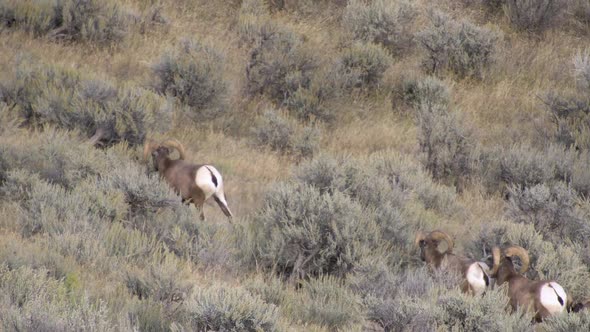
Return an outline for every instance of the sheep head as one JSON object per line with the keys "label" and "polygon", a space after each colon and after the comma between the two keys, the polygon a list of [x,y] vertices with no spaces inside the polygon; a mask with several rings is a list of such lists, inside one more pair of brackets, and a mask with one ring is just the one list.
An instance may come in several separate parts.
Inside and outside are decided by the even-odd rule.
{"label": "sheep head", "polygon": [[520,271],[517,273],[524,274],[528,270],[530,262],[529,257],[527,251],[523,248],[519,246],[511,246],[503,250],[504,256],[501,255],[501,251],[498,247],[494,247],[492,251],[493,259],[494,262],[491,274],[498,277],[498,279],[505,279],[501,276],[497,276],[501,267],[508,269],[506,273],[509,271],[513,271],[516,273],[513,266],[512,257],[516,256],[520,258],[522,265]]}
{"label": "sheep head", "polygon": [[144,147],[143,156],[146,161],[151,153],[155,168],[158,169],[157,161],[163,158],[168,158],[172,152],[175,148],[179,153],[179,159],[184,161],[185,157],[185,150],[182,144],[178,140],[174,139],[169,139],[162,142],[158,143],[152,140],[146,140]]}
{"label": "sheep head", "polygon": [[[420,249],[420,253],[422,261],[432,262],[434,258],[443,254],[447,254],[451,253],[454,245],[453,241],[449,235],[442,231],[436,230],[427,234],[420,232],[416,235],[415,243]],[[445,252],[441,253],[438,250],[438,246],[441,240],[445,241],[447,245],[447,248]]]}
{"label": "sheep head", "polygon": [[184,147],[178,140],[174,139],[169,139],[161,143],[161,145],[172,149],[176,149],[179,153],[179,159],[184,160],[186,155]]}

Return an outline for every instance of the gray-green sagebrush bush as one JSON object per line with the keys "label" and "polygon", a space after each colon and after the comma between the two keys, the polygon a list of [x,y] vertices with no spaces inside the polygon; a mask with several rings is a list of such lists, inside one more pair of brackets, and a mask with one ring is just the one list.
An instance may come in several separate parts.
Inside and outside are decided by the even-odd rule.
{"label": "gray-green sagebrush bush", "polygon": [[334,194],[338,192],[343,193],[370,211],[374,211],[372,215],[380,230],[380,238],[395,246],[406,242],[406,236],[412,237],[409,233],[413,230],[409,222],[405,220],[407,216],[404,209],[410,198],[410,190],[394,179],[384,179],[375,167],[366,163],[360,164],[359,162],[346,157],[335,158],[323,155],[307,163],[301,165],[297,171],[296,176],[299,181],[313,186],[323,193]]}
{"label": "gray-green sagebrush bush", "polygon": [[[6,164],[5,172],[15,172],[16,183],[20,183],[21,179],[27,184],[33,185],[45,183],[62,187],[79,198],[91,197],[91,201],[98,206],[104,201],[115,206],[114,202],[119,198],[113,191],[119,192],[134,216],[142,213],[155,212],[159,207],[179,205],[179,199],[156,175],[149,176],[136,164],[132,162],[128,155],[129,151],[123,144],[104,150],[96,150],[89,144],[80,144],[79,137],[60,130],[47,128],[43,131],[30,134],[24,129],[19,129],[17,136],[28,136],[25,141],[9,136],[1,136],[6,143],[0,151]],[[32,189],[18,185],[18,191],[29,195]],[[41,179],[44,181],[30,180],[28,176],[20,173],[32,173],[32,177]],[[17,200],[18,195],[11,193],[10,197]],[[101,217],[107,216],[101,213]]]}
{"label": "gray-green sagebrush bush", "polygon": [[491,13],[503,13],[506,18],[511,25],[518,30],[531,33],[540,33],[547,29],[555,26],[559,24],[563,14],[572,15],[584,23],[584,13],[585,9],[584,4],[585,0],[580,1],[574,0],[493,0],[469,0],[467,4],[480,3],[486,7]]}
{"label": "gray-green sagebrush bush", "polygon": [[291,154],[300,158],[305,158],[313,156],[319,149],[319,138],[320,132],[316,127],[310,126],[300,126],[290,118],[274,110],[266,110],[257,120],[254,127],[251,130],[256,145],[261,146],[268,146],[271,150],[286,154]]}
{"label": "gray-green sagebrush bush", "polygon": [[584,51],[575,55],[573,59],[574,71],[574,77],[578,85],[580,92],[585,92],[590,93],[590,51],[588,49]]}
{"label": "gray-green sagebrush bush", "polygon": [[130,162],[126,162],[114,167],[109,174],[103,175],[99,180],[95,182],[95,191],[99,193],[103,192],[107,193],[113,190],[117,191],[123,194],[125,202],[128,206],[128,210],[127,220],[154,214],[158,212],[158,209],[168,207],[176,207],[180,205],[180,198],[155,174],[148,175],[137,165]]}
{"label": "gray-green sagebrush bush", "polygon": [[551,145],[542,149],[537,149],[531,148],[526,145],[511,146],[501,157],[501,177],[505,182],[515,184],[521,187],[530,186],[537,184],[556,181],[573,182],[574,172],[580,162],[580,156],[572,149],[568,149],[558,145]]}
{"label": "gray-green sagebrush bush", "polygon": [[416,120],[419,131],[418,137],[420,149],[423,154],[423,164],[436,180],[444,180],[455,185],[458,190],[462,190],[464,179],[470,177],[473,172],[473,156],[475,143],[472,132],[467,125],[461,113],[449,107],[449,94],[448,89],[444,83],[431,76],[410,86],[405,95],[406,100],[414,107]]}
{"label": "gray-green sagebrush bush", "polygon": [[429,76],[425,78],[408,80],[403,83],[400,91],[396,95],[402,99],[405,104],[413,108],[419,132],[418,138],[421,151],[423,153],[422,160],[425,167],[436,180],[442,180],[454,185],[458,190],[462,190],[465,180],[475,173],[474,161],[477,143],[474,139],[472,130],[468,127],[464,118],[461,113],[450,106],[450,95],[448,86],[437,78]]}
{"label": "gray-green sagebrush bush", "polygon": [[412,240],[418,228],[430,222],[418,217],[428,210],[445,215],[461,217],[463,211],[455,204],[454,191],[432,182],[426,172],[419,165],[397,154],[379,154],[365,160],[346,157],[332,157],[324,155],[302,164],[295,174],[293,182],[277,184],[265,197],[264,207],[257,214],[253,222],[255,230],[251,240],[254,245],[254,258],[259,266],[293,278],[320,275],[344,276],[365,260],[379,255],[393,264],[408,264],[415,259]]}
{"label": "gray-green sagebrush bush", "polygon": [[[107,169],[110,162],[105,155],[88,144],[81,144],[77,139],[63,131],[46,128],[42,134],[28,135],[27,130],[17,129],[12,132],[1,133],[0,136],[4,143],[0,148],[0,179],[5,178],[10,170],[28,170],[39,175],[41,179],[54,184],[58,184],[68,189],[72,189],[82,180],[96,176]],[[23,136],[28,136],[26,140],[18,140]]]}
{"label": "gray-green sagebrush bush", "polygon": [[126,285],[132,295],[136,296],[140,299],[145,299],[149,298],[155,301],[165,303],[182,302],[187,296],[194,285],[188,281],[191,272],[187,267],[186,261],[179,259],[178,256],[164,250],[156,250],[143,264],[142,268],[134,267],[128,267],[125,276]]}
{"label": "gray-green sagebrush bush", "polygon": [[[5,183],[0,188],[0,192],[4,198],[18,203],[22,208],[20,222],[22,235],[32,235],[39,233],[59,234],[67,231],[80,232],[98,227],[101,220],[117,221],[126,219],[144,230],[158,235],[160,240],[167,240],[168,236],[166,227],[186,227],[187,235],[194,234],[196,230],[192,230],[191,211],[181,205],[180,200],[161,180],[154,176],[150,177],[133,173],[134,166],[126,165],[131,170],[123,174],[119,171],[113,170],[111,175],[99,180],[93,179],[93,191],[85,186],[77,187],[70,191],[57,184],[48,183],[35,174],[28,171],[19,170],[9,172]],[[147,217],[159,219],[159,215],[166,215],[181,223],[175,226],[168,223],[146,225],[144,221]]]}
{"label": "gray-green sagebrush bush", "polygon": [[49,124],[68,129],[77,129],[89,137],[93,143],[101,143],[105,145],[111,145],[120,141],[125,141],[132,145],[142,144],[148,131],[161,131],[169,128],[172,111],[169,104],[162,98],[144,89],[132,86],[117,86],[106,80],[82,74],[74,70],[22,59],[17,65],[13,76],[3,82],[5,87],[3,97],[8,105],[22,116],[28,125],[38,127]]}
{"label": "gray-green sagebrush bush", "polygon": [[580,154],[575,151],[556,144],[539,149],[525,144],[520,144],[504,148],[481,149],[477,154],[474,167],[478,173],[484,185],[489,189],[493,191],[497,190],[506,191],[508,187],[512,185],[523,188],[545,183],[549,184],[560,181],[570,183],[572,187],[581,192],[587,188],[587,181],[581,166],[587,158],[585,153]]}
{"label": "gray-green sagebrush bush", "polygon": [[439,74],[449,71],[460,77],[481,77],[485,69],[493,63],[497,43],[500,37],[497,33],[486,28],[479,27],[467,21],[457,22],[441,12],[431,12],[429,16],[432,26],[418,34],[418,41],[426,52],[426,56],[422,64],[428,74]]}
{"label": "gray-green sagebrush bush", "polygon": [[486,7],[486,9],[493,13],[501,12],[503,4],[505,0],[474,0],[476,1],[470,0],[468,0],[464,2],[475,3],[480,3]]}
{"label": "gray-green sagebrush bush", "polygon": [[565,96],[552,93],[547,94],[545,101],[546,108],[550,116],[550,120],[554,124],[555,132],[553,139],[558,143],[565,145],[567,147],[573,147],[577,149],[586,150],[590,149],[590,139],[586,133],[586,129],[590,120],[588,114],[590,111],[590,92],[583,93],[585,94]]}
{"label": "gray-green sagebrush bush", "polygon": [[313,186],[322,193],[328,193],[332,194],[339,192],[350,194],[352,188],[358,180],[358,178],[362,171],[353,161],[345,157],[338,158],[327,155],[321,155],[309,162],[301,165],[296,172],[295,177],[302,182]]}
{"label": "gray-green sagebrush bush", "polygon": [[571,178],[569,183],[574,190],[584,197],[589,197],[590,193],[590,173],[585,166],[590,162],[590,151],[583,151],[577,155],[577,159],[576,157],[571,164]]}
{"label": "gray-green sagebrush bush", "polygon": [[455,291],[447,294],[442,294],[437,300],[437,305],[441,307],[443,311],[439,320],[445,328],[451,330],[474,331],[534,331],[530,321],[530,316],[525,315],[521,312],[517,312],[509,315],[507,311],[508,299],[502,288],[487,291],[482,298],[475,297]]}
{"label": "gray-green sagebrush bush", "polygon": [[243,0],[240,5],[239,16],[240,22],[241,20],[241,25],[245,24],[244,20],[245,21],[254,17],[268,17],[270,13],[266,1],[262,0]]}
{"label": "gray-green sagebrush bush", "polygon": [[67,281],[53,279],[47,276],[47,271],[43,269],[36,270],[26,267],[9,270],[4,266],[0,266],[0,309],[2,313],[0,317],[0,326],[2,330],[45,331],[63,331],[73,329],[79,331],[131,331],[133,326],[130,320],[122,314],[116,314],[109,312],[106,303],[98,301],[94,302],[70,287]]}
{"label": "gray-green sagebrush bush", "polygon": [[68,230],[79,232],[92,229],[92,225],[98,225],[99,216],[87,213],[91,203],[86,197],[78,197],[70,194],[62,187],[45,182],[34,174],[27,171],[19,170],[8,174],[7,182],[0,188],[1,195],[18,203],[23,208],[19,219],[21,233],[25,236],[30,236],[40,233],[62,233]]}
{"label": "gray-green sagebrush bush", "polygon": [[275,111],[267,110],[259,117],[257,125],[251,129],[257,145],[270,147],[273,150],[287,152],[292,149],[292,143],[295,130],[295,124],[288,118]]}
{"label": "gray-green sagebrush bush", "polygon": [[286,292],[287,287],[279,278],[272,276],[268,278],[257,277],[249,281],[245,287],[247,290],[255,296],[259,296],[263,301],[269,304],[273,304],[277,306],[277,307],[282,305],[287,297]]}
{"label": "gray-green sagebrush bush", "polygon": [[499,156],[499,165],[500,177],[504,182],[524,186],[530,186],[546,182],[551,179],[553,174],[552,169],[552,161],[546,158],[536,150],[530,148],[525,145],[511,147],[501,152]]}
{"label": "gray-green sagebrush bush", "polygon": [[525,144],[521,144],[505,148],[484,149],[475,153],[473,169],[478,173],[483,184],[491,191],[500,190],[507,194],[509,186],[515,186],[522,189],[542,184],[551,186],[559,182],[565,183],[574,190],[582,197],[587,197],[590,192],[590,174],[585,166],[589,162],[590,154],[585,150],[581,151],[558,144],[552,144],[544,148],[535,148]]}
{"label": "gray-green sagebrush bush", "polygon": [[343,280],[333,276],[322,276],[304,281],[295,289],[284,283],[278,278],[272,276],[268,278],[257,277],[253,280],[249,281],[246,287],[252,294],[260,296],[267,303],[277,305],[281,310],[284,316],[293,321],[299,321],[324,327],[333,330],[353,329],[358,328],[364,319],[364,312],[360,297],[348,288]]}
{"label": "gray-green sagebrush bush", "polygon": [[404,54],[412,45],[413,37],[411,30],[411,26],[415,17],[415,10],[408,2],[402,1],[386,1],[380,0],[367,3],[358,0],[348,1],[345,13],[342,20],[343,27],[350,32],[355,39],[382,45],[394,55]]}
{"label": "gray-green sagebrush bush", "polygon": [[419,131],[419,144],[421,152],[424,154],[424,162],[425,167],[432,175],[435,179],[448,181],[456,186],[458,190],[462,189],[464,179],[470,176],[473,171],[471,158],[474,145],[474,140],[471,133],[467,127],[461,113],[441,105],[428,106],[422,103],[418,109],[417,120]]}
{"label": "gray-green sagebrush bush", "polygon": [[[270,13],[266,0],[245,0],[241,2],[238,14],[238,20],[237,31],[240,37],[240,41],[248,46],[252,46],[261,39],[265,39],[277,29],[281,29],[278,24],[270,19]],[[287,32],[289,30],[281,30]]]}
{"label": "gray-green sagebrush bush", "polygon": [[588,1],[584,0],[573,0],[572,8],[571,11],[575,19],[579,22],[580,22],[583,27],[587,27],[590,23],[590,4]]}
{"label": "gray-green sagebrush bush", "polygon": [[[434,285],[426,269],[409,270],[405,273],[401,273],[397,268],[391,268],[379,261],[368,260],[362,265],[357,267],[347,280],[348,287],[360,296],[368,319],[377,323],[386,331],[399,331],[411,324],[412,317],[408,317],[408,312],[402,308],[406,296],[411,297],[422,298],[426,296]],[[432,328],[433,322],[430,316],[422,316],[419,324]],[[419,326],[411,326],[416,328]]]}
{"label": "gray-green sagebrush bush", "polygon": [[363,313],[360,297],[346,287],[340,278],[332,276],[326,276],[303,282],[297,296],[285,305],[290,317],[297,320],[314,323],[323,326],[327,327],[331,330],[341,330],[350,329],[363,321]]}
{"label": "gray-green sagebrush bush", "polygon": [[[207,267],[218,262],[205,256],[224,254],[227,261],[231,257],[225,253],[212,253],[228,243],[213,225],[196,224],[194,211],[181,204],[179,197],[156,175],[150,176],[130,158],[132,152],[124,143],[104,149],[93,149],[90,144],[80,144],[78,135],[47,127],[42,131],[29,131],[25,128],[2,131],[0,137],[8,153],[2,154],[9,169],[3,173],[5,179],[0,185],[1,208],[13,211],[14,220],[1,220],[3,228],[9,235],[0,239],[0,258],[12,272],[24,268],[45,269],[42,276],[66,285],[51,291],[38,299],[27,296],[31,304],[8,304],[3,302],[4,290],[0,297],[1,323],[27,330],[54,331],[73,327],[78,330],[132,330],[169,329],[174,322],[189,330],[195,329],[178,308],[191,296],[193,286],[191,266]],[[95,286],[93,275],[100,275],[109,279],[111,293]],[[110,305],[102,304],[99,299],[117,304],[115,313]],[[53,296],[63,296],[67,301],[63,304],[54,300]],[[88,291],[88,300],[85,295],[75,293],[83,288]],[[64,170],[55,174],[56,165],[64,165]],[[100,312],[100,317],[94,318],[95,308]]]}
{"label": "gray-green sagebrush bush", "polygon": [[297,1],[283,0],[272,0],[270,1],[265,1],[269,8],[273,13],[278,11],[282,11],[284,10],[290,13],[296,13],[300,15],[308,16],[318,12],[318,10],[324,10],[328,9],[335,10],[346,6],[347,0],[322,0],[318,1],[308,0]]}
{"label": "gray-green sagebrush bush", "polygon": [[[268,304],[261,300],[260,297],[251,295],[247,290],[237,287],[212,287],[199,290],[187,301],[183,305],[182,310],[182,315],[187,321],[186,328],[197,331],[278,331],[278,309],[272,304]],[[173,330],[185,330],[178,326],[172,325]]]}
{"label": "gray-green sagebrush bush", "polygon": [[249,48],[249,58],[246,68],[246,90],[248,94],[253,95],[263,94],[269,96],[271,100],[288,108],[295,117],[303,121],[316,120],[329,121],[333,120],[334,114],[326,105],[326,101],[338,94],[340,84],[338,75],[330,71],[320,71],[320,61],[303,41],[301,37],[291,30],[271,20],[264,6],[256,1],[247,1],[242,4],[239,19],[239,33],[243,41]]}
{"label": "gray-green sagebrush bush", "polygon": [[[58,238],[51,238],[47,237],[39,238],[34,242],[22,237],[18,234],[11,232],[4,236],[0,243],[0,257],[5,267],[9,270],[16,270],[20,268],[29,268],[35,270],[44,269],[46,277],[51,277],[57,280],[74,279],[78,278],[79,272],[76,261],[82,262],[81,256],[88,252],[94,255],[92,260],[86,260],[86,262],[98,263],[95,265],[98,269],[103,257],[95,256],[102,254],[101,250],[85,250],[95,245],[95,240],[96,236],[88,236],[83,240],[90,240],[88,244],[81,245],[73,251],[62,250],[66,247],[75,242],[68,239],[68,244],[57,242],[61,239],[66,239],[66,237]],[[100,269],[104,271],[107,269]]]}
{"label": "gray-green sagebrush bush", "polygon": [[140,3],[140,12],[134,15],[133,14],[134,24],[137,26],[139,33],[144,34],[159,28],[168,29],[171,23],[171,19],[166,15],[162,1],[158,0],[154,0],[144,3]]}
{"label": "gray-green sagebrush bush", "polygon": [[18,204],[20,213],[14,230],[26,236],[42,233],[58,237],[92,231],[102,231],[104,222],[124,222],[131,228],[145,233],[166,244],[169,250],[180,256],[189,257],[198,262],[201,250],[199,228],[195,223],[195,212],[180,203],[180,198],[156,175],[149,176],[126,156],[129,151],[119,146],[103,150],[94,149],[88,144],[79,144],[73,136],[50,130],[33,135],[26,143],[10,139],[0,152],[7,167],[2,174],[5,180],[0,186],[0,194],[6,201]]}
{"label": "gray-green sagebrush bush", "polygon": [[370,158],[369,163],[380,175],[391,183],[395,183],[403,189],[410,190],[415,196],[415,200],[424,206],[425,209],[435,211],[443,215],[449,216],[463,214],[462,210],[456,201],[456,195],[453,189],[433,182],[427,171],[420,164],[407,156],[392,152],[376,154]]}
{"label": "gray-green sagebrush bush", "polygon": [[317,61],[308,49],[304,45],[300,37],[293,32],[268,20],[255,18],[260,21],[252,22],[252,31],[246,29],[245,36],[252,35],[252,43],[246,68],[247,86],[247,92],[252,95],[264,94],[278,103],[284,103],[297,89],[310,87],[313,74],[317,66]]}
{"label": "gray-green sagebrush bush", "polygon": [[381,46],[370,43],[364,43],[356,42],[348,48],[344,50],[337,62],[336,69],[340,76],[341,83],[344,89],[350,90],[354,88],[367,89],[377,88],[381,82],[384,73],[390,65],[392,61],[391,57]]}
{"label": "gray-green sagebrush bush", "polygon": [[176,50],[167,52],[152,68],[157,81],[154,88],[160,93],[174,97],[188,106],[201,117],[208,118],[216,116],[224,111],[223,99],[227,88],[223,78],[223,56],[213,49],[191,40],[183,40]]}
{"label": "gray-green sagebrush bush", "polygon": [[296,177],[301,181],[317,188],[322,193],[328,193],[333,194],[340,192],[345,194],[357,201],[363,206],[379,208],[388,205],[399,208],[405,204],[410,192],[402,186],[399,182],[388,179],[379,181],[380,175],[375,168],[347,157],[333,157],[326,155],[322,155],[309,162],[300,166],[296,173]]}
{"label": "gray-green sagebrush bush", "polygon": [[575,191],[562,182],[557,183],[549,186],[542,184],[527,188],[510,187],[509,194],[508,216],[518,222],[534,224],[536,230],[543,234],[545,238],[549,239],[556,243],[562,243],[568,241],[573,241],[583,243],[590,243],[590,223],[578,208],[578,197]]}
{"label": "gray-green sagebrush bush", "polygon": [[542,327],[543,331],[561,332],[574,331],[583,331],[590,330],[590,311],[586,310],[576,314],[571,313],[567,315],[562,315],[551,317],[545,320]]}
{"label": "gray-green sagebrush bush", "polygon": [[256,253],[257,259],[260,265],[293,278],[326,274],[342,276],[352,269],[362,256],[367,254],[367,249],[377,238],[377,232],[374,222],[364,215],[361,206],[344,195],[338,192],[334,194],[323,193],[311,186],[297,183],[277,184],[265,197],[264,206],[255,218],[255,222],[259,230]]}
{"label": "gray-green sagebrush bush", "polygon": [[199,225],[195,224],[196,213],[187,206],[181,204],[181,200],[157,174],[148,176],[141,168],[136,165],[129,163],[111,170],[109,174],[91,182],[92,190],[87,190],[89,183],[85,182],[75,189],[74,193],[82,197],[89,196],[93,203],[89,208],[89,212],[98,213],[103,218],[110,220],[125,220],[127,225],[144,233],[153,236],[166,245],[167,249],[180,256],[193,259],[198,262],[198,253],[202,249],[199,244]]}
{"label": "gray-green sagebrush bush", "polygon": [[32,33],[37,36],[46,36],[56,39],[79,41],[85,41],[103,45],[119,42],[128,34],[130,27],[129,13],[122,9],[117,2],[93,0],[29,0],[25,1],[13,0],[1,0],[0,5],[0,27],[19,28]]}
{"label": "gray-green sagebrush bush", "polygon": [[549,115],[549,120],[555,125],[555,133],[553,139],[557,142],[566,146],[585,151],[590,150],[590,138],[587,133],[587,129],[590,123],[590,51],[586,50],[577,54],[573,59],[573,77],[577,87],[576,91],[570,94],[562,95],[553,92],[549,92],[544,101],[546,109]]}
{"label": "gray-green sagebrush bush", "polygon": [[502,7],[506,16],[511,24],[518,29],[531,32],[539,32],[555,24],[567,2],[563,0],[503,0],[503,5]]}
{"label": "gray-green sagebrush bush", "polygon": [[444,82],[432,76],[429,76],[423,79],[408,79],[403,82],[400,91],[394,96],[400,98],[410,107],[417,108],[424,104],[429,107],[434,107],[434,105],[441,105],[445,106],[450,104],[450,89]]}
{"label": "gray-green sagebrush bush", "polygon": [[325,103],[339,94],[339,86],[340,82],[335,81],[340,77],[332,72],[326,74],[318,73],[314,75],[309,87],[300,87],[285,100],[284,104],[293,116],[303,121],[308,121],[319,120],[327,122],[332,122],[335,117],[334,111]]}
{"label": "gray-green sagebrush bush", "polygon": [[442,271],[430,274],[426,268],[418,269],[407,268],[399,269],[391,269],[375,264],[369,264],[364,267],[356,270],[349,280],[351,288],[363,298],[363,303],[368,311],[367,318],[381,326],[386,331],[421,331],[444,330],[471,331],[532,331],[530,316],[521,317],[522,313],[510,315],[508,311],[508,299],[503,288],[499,289],[489,290],[481,297],[474,297],[466,294],[462,294],[458,288],[458,277],[447,271]]}
{"label": "gray-green sagebrush bush", "polygon": [[[106,253],[95,247],[86,261],[77,258],[74,262],[71,257],[81,255],[91,247],[104,245],[103,231],[93,233],[83,233],[76,239],[76,233],[65,236],[39,237],[34,241],[23,241],[20,237],[10,236],[4,239],[0,251],[3,261],[19,283],[11,283],[9,291],[2,290],[2,295],[13,293],[22,298],[12,312],[0,304],[4,315],[0,315],[0,322],[5,323],[16,324],[25,330],[54,331],[66,330],[61,324],[80,330],[110,330],[107,324],[112,325],[114,331],[131,331],[157,325],[161,329],[178,319],[174,314],[174,310],[165,310],[164,304],[171,305],[165,298],[163,303],[149,299],[139,300],[130,292],[125,292],[124,286],[125,269],[138,266],[138,262],[145,263],[149,266],[147,282],[154,294],[164,294],[170,289],[169,285],[180,284],[187,281],[181,278],[186,277],[168,264],[160,265],[161,253],[143,252],[143,248],[136,247],[141,253],[125,250],[125,254]],[[109,276],[109,288],[117,289],[116,294],[89,285],[97,286],[88,278],[89,274],[82,272],[77,262],[82,265],[86,271]],[[60,287],[35,288],[30,291],[41,296],[31,296],[28,290],[37,277],[23,272],[32,269],[49,286],[56,285]],[[151,269],[161,266],[164,273],[173,279],[161,278],[159,273],[155,276],[151,276]],[[94,313],[99,309],[101,320],[95,319]],[[119,247],[128,247],[133,245],[121,242]],[[49,327],[44,330],[43,320]],[[112,306],[113,301],[118,303],[116,307]],[[0,272],[0,279],[4,274]],[[82,325],[77,326],[80,320]]]}

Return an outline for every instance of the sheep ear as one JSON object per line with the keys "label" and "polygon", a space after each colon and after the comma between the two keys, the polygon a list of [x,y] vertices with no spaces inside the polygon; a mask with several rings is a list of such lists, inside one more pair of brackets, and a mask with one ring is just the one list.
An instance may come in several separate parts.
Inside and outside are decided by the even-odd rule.
{"label": "sheep ear", "polygon": [[426,237],[426,234],[424,232],[420,231],[421,232],[418,232],[415,238],[415,245],[418,246],[421,244],[419,243],[425,243],[423,242]]}
{"label": "sheep ear", "polygon": [[428,237],[436,241],[437,246],[439,244],[441,240],[444,240],[447,244],[446,254],[447,253],[451,253],[453,249],[454,244],[453,241],[449,235],[445,232],[438,230],[431,232]]}
{"label": "sheep ear", "polygon": [[157,146],[157,145],[154,141],[150,139],[146,139],[144,146],[143,156],[146,161],[147,159],[148,154],[153,154]]}

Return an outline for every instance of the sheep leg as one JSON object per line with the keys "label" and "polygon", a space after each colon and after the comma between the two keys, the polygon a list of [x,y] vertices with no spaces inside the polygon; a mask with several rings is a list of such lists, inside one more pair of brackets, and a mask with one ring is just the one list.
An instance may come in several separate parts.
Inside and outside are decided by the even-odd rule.
{"label": "sheep leg", "polygon": [[223,213],[227,216],[229,221],[231,222],[233,216],[227,205],[227,202],[223,194],[219,195],[217,194],[213,194],[213,197],[216,202],[221,209]]}
{"label": "sheep leg", "polygon": [[196,203],[195,201],[195,205],[199,211],[199,217],[201,221],[203,221],[205,220],[204,211],[204,199],[200,200],[199,199]]}
{"label": "sheep leg", "polygon": [[297,258],[294,264],[292,273],[289,279],[289,284],[294,285],[296,281],[302,278],[303,274],[302,270],[301,272],[301,267],[304,260],[304,257],[302,253],[299,253]]}
{"label": "sheep leg", "polygon": [[101,139],[103,139],[105,135],[106,137],[106,132],[105,128],[100,127],[99,129],[98,127],[94,135],[89,139],[89,143],[94,146],[95,145],[99,144]]}
{"label": "sheep leg", "polygon": [[466,280],[463,280],[461,283],[460,288],[462,293],[466,293],[471,295],[475,294],[474,293],[469,284]]}
{"label": "sheep leg", "polygon": [[205,221],[204,210],[204,206],[205,198],[204,193],[201,192],[203,191],[195,190],[193,193],[192,197],[192,201],[195,206],[199,211],[199,216],[201,221]]}

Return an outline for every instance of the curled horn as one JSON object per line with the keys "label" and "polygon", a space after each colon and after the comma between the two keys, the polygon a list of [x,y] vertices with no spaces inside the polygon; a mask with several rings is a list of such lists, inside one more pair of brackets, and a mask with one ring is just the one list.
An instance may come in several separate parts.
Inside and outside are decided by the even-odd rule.
{"label": "curled horn", "polygon": [[147,160],[149,155],[151,154],[151,153],[158,145],[156,142],[150,139],[147,139],[144,145],[144,149],[143,154],[144,160]]}
{"label": "curled horn", "polygon": [[161,143],[161,145],[176,149],[179,153],[179,159],[184,160],[185,158],[185,150],[183,146],[178,140],[174,139],[169,139]]}
{"label": "curled horn", "polygon": [[491,273],[492,276],[495,276],[497,274],[499,267],[500,261],[500,257],[501,253],[500,248],[496,247],[495,246],[492,250],[493,263],[493,267]]}
{"label": "curled horn", "polygon": [[436,230],[437,231],[432,231],[428,236],[433,239],[436,240],[443,240],[448,243],[447,244],[447,248],[446,253],[450,253],[454,247],[454,243],[450,236],[446,233],[442,231]]}
{"label": "curled horn", "polygon": [[421,231],[417,233],[415,240],[415,245],[418,246],[419,246],[420,241],[425,239],[426,238],[426,234],[423,232]]}
{"label": "curled horn", "polygon": [[521,268],[520,273],[523,274],[528,270],[529,264],[529,257],[527,251],[523,248],[519,246],[511,246],[507,248],[504,252],[507,257],[511,257],[515,255],[519,257],[522,263],[522,267]]}

